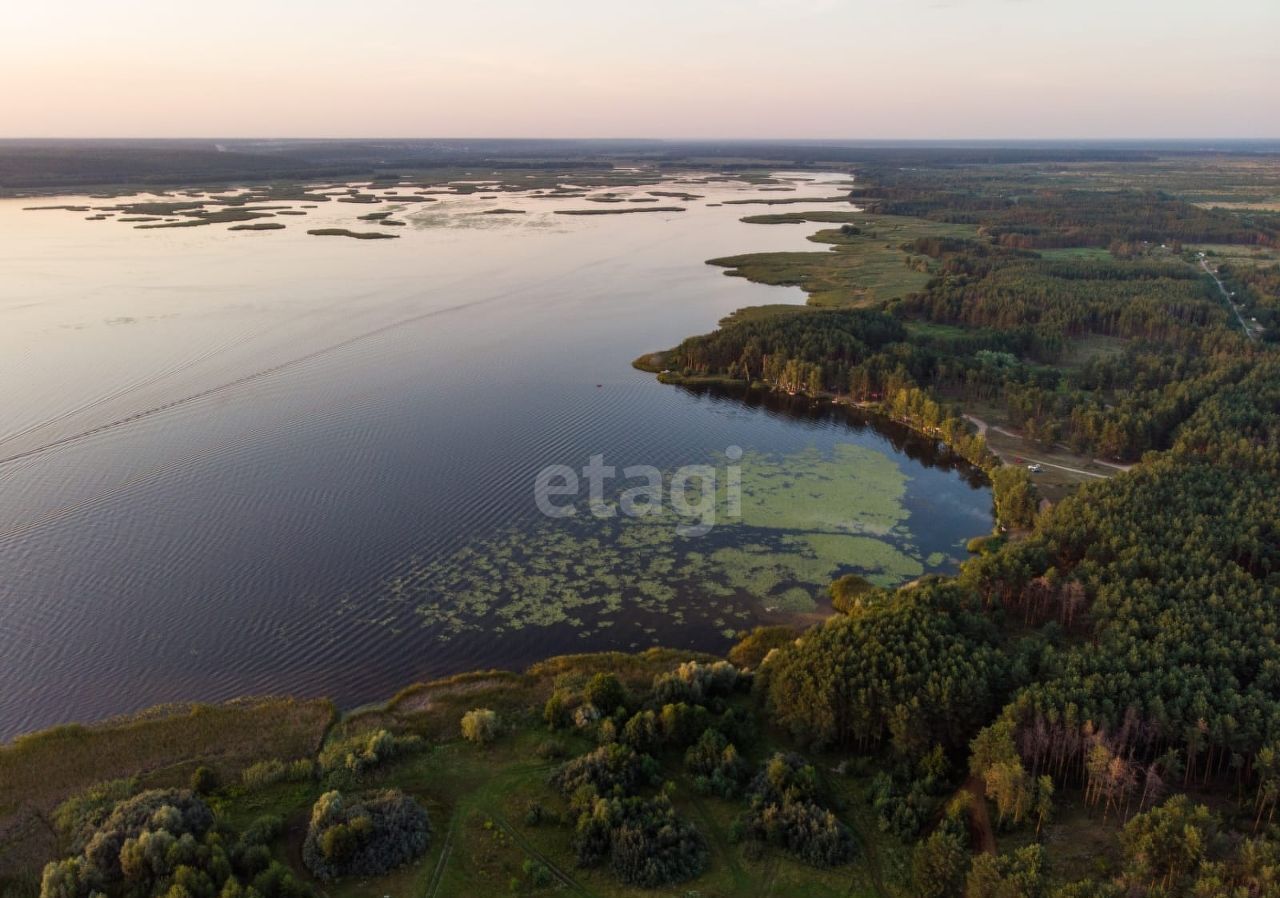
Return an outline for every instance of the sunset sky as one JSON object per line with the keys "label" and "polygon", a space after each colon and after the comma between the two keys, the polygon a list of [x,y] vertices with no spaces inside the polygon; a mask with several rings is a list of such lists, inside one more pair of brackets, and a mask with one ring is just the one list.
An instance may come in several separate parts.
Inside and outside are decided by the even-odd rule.
{"label": "sunset sky", "polygon": [[216,4],[143,0],[53,0],[6,4],[0,40],[0,137],[268,136],[965,138],[1280,137],[1280,1],[1136,2],[1125,0],[653,0],[641,3],[604,0],[385,0],[377,4],[313,0],[225,0]]}

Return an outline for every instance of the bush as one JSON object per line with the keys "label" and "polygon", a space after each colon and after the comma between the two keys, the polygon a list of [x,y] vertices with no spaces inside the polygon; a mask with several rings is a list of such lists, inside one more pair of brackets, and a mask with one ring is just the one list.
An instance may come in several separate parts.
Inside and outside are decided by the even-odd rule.
{"label": "bush", "polygon": [[611,673],[597,673],[591,677],[583,691],[584,699],[605,715],[613,714],[617,709],[626,705],[626,694],[624,688],[616,675]]}
{"label": "bush", "polygon": [[283,821],[278,815],[264,815],[255,819],[245,830],[241,835],[241,843],[246,846],[261,845],[268,845],[283,832],[284,826]]}
{"label": "bush", "polygon": [[137,779],[118,779],[97,784],[65,801],[54,812],[53,819],[56,829],[64,836],[75,852],[81,851],[88,840],[119,803],[135,794],[137,790]]}
{"label": "bush", "polygon": [[1005,540],[1003,536],[989,535],[971,538],[966,544],[966,550],[971,554],[989,555],[994,553],[1005,544]]}
{"label": "bush", "polygon": [[192,791],[200,795],[207,795],[218,789],[219,781],[216,772],[208,766],[198,766],[192,775],[190,786]]}
{"label": "bush", "polygon": [[777,753],[767,762],[752,782],[750,789],[750,804],[741,824],[744,838],[777,846],[798,859],[813,866],[826,867],[847,863],[854,855],[855,845],[851,832],[833,813],[817,804],[817,772],[798,755]]}
{"label": "bush", "polygon": [[749,770],[746,763],[738,753],[736,747],[717,729],[707,729],[697,743],[688,749],[685,756],[685,766],[695,777],[695,786],[705,794],[714,794],[727,799],[736,795],[749,777]]}
{"label": "bush", "polygon": [[290,762],[287,766],[285,776],[286,781],[291,782],[303,782],[309,780],[314,776],[315,770],[315,763],[309,758],[300,758]]}
{"label": "bush", "polygon": [[421,747],[422,741],[418,736],[394,736],[386,729],[376,731],[358,734],[341,739],[327,745],[322,751],[319,758],[320,769],[326,774],[343,772],[358,776],[389,760]]}
{"label": "bush", "polygon": [[677,818],[665,794],[655,798],[597,799],[579,818],[575,834],[575,846],[579,866],[596,866],[608,859],[613,873],[624,885],[653,888],[694,879],[705,870],[708,856],[705,840],[694,826]]}
{"label": "bush", "polygon": [[533,889],[540,889],[551,885],[553,878],[550,870],[543,864],[530,858],[525,861],[522,868],[524,875]]}
{"label": "bush", "polygon": [[593,704],[587,703],[577,707],[573,714],[573,723],[576,728],[585,729],[594,725],[601,717],[600,711]]}
{"label": "bush", "polygon": [[915,840],[927,824],[936,817],[938,807],[944,796],[954,792],[955,784],[947,778],[948,764],[941,746],[937,746],[914,765],[900,764],[892,771],[881,771],[874,777],[871,787],[873,805],[880,818],[880,828],[897,836],[906,842]]}
{"label": "bush", "polygon": [[793,628],[782,626],[764,626],[753,629],[750,634],[730,649],[728,656],[729,661],[741,669],[754,669],[760,667],[771,651],[794,643],[799,635]]}
{"label": "bush", "polygon": [[555,690],[545,703],[543,716],[550,730],[557,730],[567,727],[573,722],[572,711],[572,700],[570,694],[562,690]]}
{"label": "bush", "polygon": [[951,831],[940,829],[930,835],[928,839],[917,844],[913,850],[911,879],[915,895],[919,898],[953,898],[964,894],[964,886],[970,863],[969,853],[964,838]]}
{"label": "bush", "polygon": [[276,758],[264,761],[258,762],[241,770],[241,782],[250,789],[262,788],[283,780],[286,775],[286,767],[284,763]]}
{"label": "bush", "polygon": [[554,760],[562,759],[567,756],[568,750],[564,743],[555,739],[545,739],[535,749],[535,754],[539,759]]}
{"label": "bush", "polygon": [[683,702],[663,706],[659,719],[662,732],[666,741],[680,747],[686,747],[696,741],[711,722],[711,716],[707,709],[699,705],[689,705]]}
{"label": "bush", "polygon": [[682,664],[674,671],[656,676],[653,682],[653,699],[656,704],[663,705],[677,703],[700,705],[714,698],[728,696],[738,684],[740,674],[733,665],[726,662],[716,662],[709,665],[690,660]]}
{"label": "bush", "polygon": [[[125,791],[119,783],[95,789],[61,809],[60,820],[71,824],[83,846],[76,855],[47,865],[41,883],[41,898],[90,898],[95,895],[117,898],[238,898],[246,894],[242,881],[251,884],[263,898],[308,898],[311,892],[286,869],[273,861],[265,843],[275,838],[281,829],[278,817],[258,820],[238,840],[233,833],[215,831],[213,814],[205,803],[190,790],[150,790],[117,802],[103,814],[108,797]],[[101,820],[96,827],[82,828],[90,816]]]}
{"label": "bush", "polygon": [[429,844],[431,829],[426,811],[412,799],[399,790],[392,789],[368,794],[347,802],[337,790],[325,793],[315,803],[303,849],[303,860],[309,870],[321,880],[330,880],[347,875],[374,876],[383,874],[422,855]]}
{"label": "bush", "polygon": [[850,574],[839,578],[829,585],[829,589],[834,609],[840,612],[848,614],[858,610],[867,596],[874,588],[872,584],[858,575]]}
{"label": "bush", "polygon": [[557,822],[558,818],[556,814],[547,808],[539,801],[534,800],[527,802],[524,819],[527,826],[538,826],[547,822]]}
{"label": "bush", "polygon": [[637,754],[631,747],[614,743],[602,746],[593,751],[565,763],[551,776],[551,784],[566,796],[570,796],[583,786],[590,786],[597,794],[606,795],[617,792],[623,794],[631,792],[640,786],[656,781],[657,763],[650,756]]}
{"label": "bush", "polygon": [[620,741],[643,754],[651,754],[657,751],[661,744],[662,738],[658,723],[657,715],[651,709],[634,714],[627,722],[623,728]]}
{"label": "bush", "polygon": [[474,709],[464,714],[461,721],[461,729],[463,737],[469,741],[478,745],[488,745],[496,739],[500,731],[500,721],[497,713],[489,709]]}

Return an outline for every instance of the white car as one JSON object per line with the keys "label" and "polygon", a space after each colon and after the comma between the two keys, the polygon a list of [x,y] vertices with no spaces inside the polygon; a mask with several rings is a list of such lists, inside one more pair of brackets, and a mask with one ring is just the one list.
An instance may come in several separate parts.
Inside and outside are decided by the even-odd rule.
{"label": "white car", "polygon": [[1042,471],[1042,466],[1038,463],[1032,463],[1027,466],[1028,471],[1032,473],[1038,473]]}

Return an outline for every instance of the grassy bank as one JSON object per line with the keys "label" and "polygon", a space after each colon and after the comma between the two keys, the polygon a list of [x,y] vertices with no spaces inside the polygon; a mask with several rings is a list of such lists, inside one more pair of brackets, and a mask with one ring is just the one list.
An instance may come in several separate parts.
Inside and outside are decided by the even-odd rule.
{"label": "grassy bank", "polygon": [[[272,846],[273,855],[333,898],[378,898],[385,895],[572,894],[640,897],[654,892],[622,885],[605,869],[582,869],[574,861],[568,803],[548,787],[548,778],[564,757],[590,751],[597,742],[593,730],[568,729],[549,734],[542,707],[554,690],[582,690],[598,674],[613,674],[638,705],[659,677],[687,661],[713,662],[711,655],[653,648],[641,654],[610,653],[551,658],[523,672],[478,672],[410,686],[384,703],[334,717],[331,705],[280,700],[153,710],[129,719],[92,727],[64,727],[29,736],[0,749],[0,795],[24,795],[23,808],[4,807],[4,854],[0,856],[0,882],[19,895],[44,863],[68,849],[52,822],[57,803],[106,780],[135,779],[137,788],[182,786],[198,765],[215,768],[219,785],[206,798],[223,824],[241,830],[263,815],[278,815],[287,825]],[[710,853],[705,873],[688,886],[703,896],[877,896],[886,894],[881,884],[905,865],[904,846],[879,832],[866,810],[866,777],[830,773],[837,759],[819,759],[824,786],[858,841],[856,861],[826,871],[808,866],[776,850],[756,851],[733,835],[742,801],[699,794],[683,764],[683,749],[671,748],[656,755],[677,815],[694,823],[705,838]],[[387,875],[316,884],[301,866],[298,845],[311,805],[329,786],[323,771],[327,747],[352,743],[380,730],[422,739],[421,748],[361,773],[360,788],[400,788],[426,807],[436,831],[426,856]],[[503,723],[500,737],[479,747],[462,739],[458,721],[475,706],[494,709]],[[762,723],[744,753],[752,765],[793,744]],[[264,762],[311,758],[318,773],[303,779],[263,777]],[[754,714],[752,700],[744,694],[729,702],[743,714]],[[29,806],[37,823],[25,830],[14,823]]]}

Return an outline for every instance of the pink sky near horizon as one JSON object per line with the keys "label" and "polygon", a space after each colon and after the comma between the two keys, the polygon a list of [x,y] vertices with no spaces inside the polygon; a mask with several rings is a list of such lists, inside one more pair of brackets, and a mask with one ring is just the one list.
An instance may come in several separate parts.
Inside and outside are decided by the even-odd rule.
{"label": "pink sky near horizon", "polygon": [[575,0],[475,0],[465,5],[388,0],[376,7],[332,0],[228,0],[221,4],[55,0],[6,10],[0,48],[0,137],[307,136],[803,138],[961,138],[1280,137],[1280,1],[1224,0],[1218,4],[1084,0],[1068,4],[1038,0],[653,0],[645,5]]}

